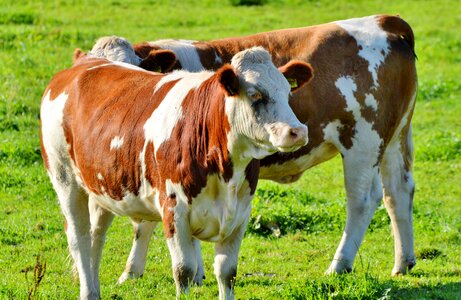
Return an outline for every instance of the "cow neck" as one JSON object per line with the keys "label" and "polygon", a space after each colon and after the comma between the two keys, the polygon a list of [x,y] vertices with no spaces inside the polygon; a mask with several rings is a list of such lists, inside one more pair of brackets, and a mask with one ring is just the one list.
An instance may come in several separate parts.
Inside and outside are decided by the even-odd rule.
{"label": "cow neck", "polygon": [[225,97],[215,75],[205,81],[198,87],[189,91],[182,103],[182,117],[172,132],[172,138],[161,146],[157,154],[157,158],[164,155],[171,167],[170,175],[173,182],[180,182],[186,194],[190,201],[199,194],[202,188],[206,186],[208,175],[217,174],[227,182],[233,177],[233,164],[229,155],[227,135],[230,130],[230,125],[225,113]]}

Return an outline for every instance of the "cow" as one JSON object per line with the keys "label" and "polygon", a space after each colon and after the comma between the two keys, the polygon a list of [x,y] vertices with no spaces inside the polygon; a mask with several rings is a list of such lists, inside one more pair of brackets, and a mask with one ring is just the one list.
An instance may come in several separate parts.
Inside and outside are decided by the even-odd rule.
{"label": "cow", "polygon": [[[168,49],[174,51],[177,58],[175,69],[181,68],[191,71],[218,68],[230,60],[233,54],[246,48],[259,45],[265,47],[272,55],[274,64],[280,66],[292,59],[299,59],[312,64],[317,73],[311,82],[290,98],[290,104],[298,119],[309,126],[309,144],[294,153],[276,153],[261,160],[260,178],[285,183],[296,181],[306,170],[332,158],[339,153],[342,157],[347,201],[347,214],[345,228],[341,240],[326,274],[351,272],[355,258],[373,214],[384,196],[384,204],[390,217],[394,238],[394,264],[392,275],[406,274],[415,264],[412,214],[415,185],[412,172],[413,152],[411,125],[417,90],[417,76],[415,64],[414,37],[411,27],[400,16],[376,15],[333,22],[316,26],[272,31],[241,37],[228,38],[209,41],[162,40],[134,45],[136,54],[144,58],[151,50]],[[135,236],[132,249],[124,271],[118,283],[143,274],[149,239],[156,224],[145,222],[135,225]],[[196,282],[200,283],[202,278],[197,278]]]}
{"label": "cow", "polygon": [[[134,222],[150,221],[162,223],[172,261],[172,269],[178,297],[187,291],[196,274],[198,265],[194,240],[201,240],[215,243],[215,272],[218,282],[220,299],[232,299],[237,266],[238,251],[250,216],[251,204],[258,178],[260,160],[276,152],[293,152],[308,143],[308,128],[298,120],[288,104],[289,94],[299,89],[312,78],[313,70],[308,63],[293,60],[278,69],[272,63],[270,54],[261,47],[254,47],[235,54],[229,63],[214,72],[206,71],[195,73],[177,71],[167,75],[146,71],[134,65],[84,55],[76,59],[74,66],[55,75],[45,90],[40,111],[42,156],[67,224],[66,233],[70,251],[78,271],[81,299],[100,299],[99,266],[105,234],[115,214],[129,217]],[[95,204],[90,217],[89,203]],[[291,87],[289,82],[297,82]]]}
{"label": "cow", "polygon": [[75,49],[73,56],[73,61],[74,63],[79,59],[85,56],[100,58],[104,58],[111,61],[127,63],[138,66],[141,68],[149,71],[165,73],[170,71],[176,65],[176,57],[173,51],[169,50],[154,49],[146,53],[144,53],[143,58],[139,57],[135,52],[131,43],[123,37],[115,36],[106,36],[98,39],[90,51],[91,52],[85,53],[80,48]]}

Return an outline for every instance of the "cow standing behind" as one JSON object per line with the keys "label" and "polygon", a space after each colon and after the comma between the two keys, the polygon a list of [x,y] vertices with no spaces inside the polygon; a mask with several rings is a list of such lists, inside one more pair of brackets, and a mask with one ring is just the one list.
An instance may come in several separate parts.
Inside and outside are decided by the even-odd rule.
{"label": "cow standing behind", "polygon": [[[312,76],[312,68],[304,62],[289,62],[279,70],[273,65],[269,54],[261,46],[237,53],[231,60],[231,65],[225,65],[216,72],[191,73],[180,71],[167,75],[148,72],[128,64],[90,57],[78,57],[74,66],[57,74],[45,90],[41,107],[41,143],[44,162],[67,222],[66,238],[80,278],[80,296],[83,300],[100,298],[99,265],[105,234],[115,214],[128,216],[135,222],[161,220],[172,259],[173,273],[177,289],[177,297],[188,289],[197,272],[197,259],[194,238],[215,243],[215,272],[218,282],[220,299],[232,299],[237,265],[238,252],[251,211],[251,203],[258,179],[259,160],[277,151],[286,152],[296,150],[307,143],[307,127],[299,122],[288,105],[290,86],[280,71],[301,88]],[[92,212],[91,223],[88,207],[89,199],[97,205]]]}
{"label": "cow standing behind", "polygon": [[[311,63],[316,71],[316,77],[290,99],[290,105],[300,121],[309,125],[309,144],[292,153],[277,153],[265,158],[261,162],[260,178],[285,183],[296,181],[306,170],[335,156],[340,153],[343,161],[344,177],[347,200],[347,217],[343,236],[326,274],[350,272],[357,253],[371,219],[384,196],[384,204],[390,217],[394,236],[395,263],[392,271],[393,275],[404,274],[415,265],[412,213],[415,184],[413,178],[413,146],[411,130],[411,120],[416,99],[417,87],[414,46],[414,37],[411,27],[398,16],[378,15],[340,21],[314,26],[273,31],[248,36],[222,39],[207,42],[179,40],[162,40],[134,45],[136,53],[143,58],[152,50],[169,49],[175,52],[178,62],[175,67],[193,71],[218,68],[230,60],[235,53],[252,46],[264,46],[271,54],[275,65],[280,66],[292,59],[299,59]],[[144,270],[148,242],[156,223],[145,222],[135,225],[135,237],[125,270],[119,279],[119,284],[127,279],[140,276]],[[202,278],[197,277],[196,282],[200,283]]]}
{"label": "cow standing behind", "polygon": [[169,50],[155,49],[143,53],[143,58],[139,57],[135,52],[133,47],[129,41],[122,37],[114,36],[106,36],[98,39],[89,53],[84,53],[79,49],[75,49],[73,59],[74,63],[79,59],[86,56],[96,58],[102,58],[116,62],[121,62],[134,65],[146,70],[151,71],[165,73],[171,70],[176,63],[176,58],[175,53]]}

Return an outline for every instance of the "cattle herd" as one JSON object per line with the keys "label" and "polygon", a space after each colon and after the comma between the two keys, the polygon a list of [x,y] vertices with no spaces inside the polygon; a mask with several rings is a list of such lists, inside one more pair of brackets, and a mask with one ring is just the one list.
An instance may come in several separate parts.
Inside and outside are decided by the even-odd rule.
{"label": "cattle herd", "polygon": [[413,31],[400,16],[377,15],[300,28],[279,30],[246,36],[207,41],[159,40],[132,45],[125,39],[115,36],[100,38],[88,54],[76,49],[72,67],[57,73],[45,90],[41,106],[41,144],[43,160],[66,221],[66,232],[69,248],[79,275],[81,299],[100,299],[99,266],[106,232],[116,214],[131,217],[135,232],[132,249],[119,283],[143,275],[150,237],[157,223],[161,222],[172,260],[172,268],[178,297],[187,292],[191,284],[201,284],[204,277],[200,241],[215,242],[214,272],[218,281],[219,299],[233,299],[238,253],[251,212],[251,203],[259,178],[284,183],[296,182],[304,171],[340,153],[343,161],[347,206],[347,215],[343,236],[326,274],[350,272],[358,250],[374,212],[382,199],[390,217],[394,236],[395,263],[391,274],[406,274],[415,264],[412,217],[414,185],[412,170],[413,150],[411,124],[417,89]]}

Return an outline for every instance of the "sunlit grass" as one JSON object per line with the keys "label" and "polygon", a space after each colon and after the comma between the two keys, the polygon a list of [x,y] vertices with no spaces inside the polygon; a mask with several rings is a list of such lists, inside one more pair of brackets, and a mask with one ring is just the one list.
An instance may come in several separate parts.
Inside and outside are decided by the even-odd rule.
{"label": "sunlit grass", "polygon": [[[265,181],[260,182],[248,231],[241,248],[236,289],[236,299],[456,299],[461,293],[461,217],[461,117],[461,87],[459,77],[461,73],[461,7],[452,1],[300,1],[296,0],[270,1],[262,6],[232,6],[226,1],[120,1],[0,1],[0,192],[0,298],[27,299],[27,286],[24,270],[34,267],[37,254],[47,265],[46,274],[36,294],[45,299],[77,299],[79,282],[73,279],[60,210],[40,158],[39,133],[39,105],[44,88],[55,73],[71,65],[73,49],[78,47],[88,51],[99,36],[117,34],[134,42],[164,38],[209,39],[246,34],[282,28],[306,26],[341,19],[381,13],[399,14],[411,24],[415,32],[420,91],[413,119],[413,131],[415,143],[415,179],[417,184],[414,207],[415,243],[418,262],[411,275],[395,278],[390,277],[393,261],[393,239],[385,207],[379,207],[356,259],[354,273],[344,276],[327,277],[323,275],[333,256],[340,239],[345,217],[345,202],[340,156],[307,172],[298,182],[291,185],[279,185]],[[175,292],[168,250],[159,227],[151,242],[145,274],[141,279],[115,285],[116,280],[122,272],[131,246],[132,230],[128,218],[116,218],[109,231],[101,268],[102,295],[106,299],[173,299]],[[202,243],[207,278],[203,287],[194,287],[185,299],[208,299],[217,297],[217,288],[213,273],[213,244]]]}

